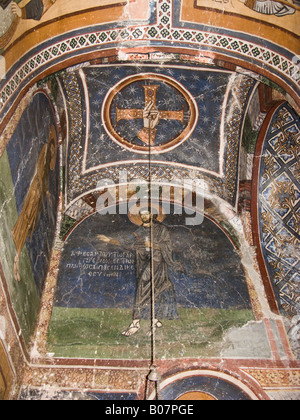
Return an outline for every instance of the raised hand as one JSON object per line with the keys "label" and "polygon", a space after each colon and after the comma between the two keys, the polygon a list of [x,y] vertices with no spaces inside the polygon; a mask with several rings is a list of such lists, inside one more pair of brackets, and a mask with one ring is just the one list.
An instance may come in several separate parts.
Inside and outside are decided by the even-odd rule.
{"label": "raised hand", "polygon": [[20,18],[22,17],[22,11],[20,7],[19,7],[17,3],[13,2],[12,1],[11,7],[12,13],[16,16]]}
{"label": "raised hand", "polygon": [[154,129],[157,125],[159,122],[159,113],[155,108],[152,102],[149,102],[145,108],[143,112],[144,126],[144,128],[149,129]]}

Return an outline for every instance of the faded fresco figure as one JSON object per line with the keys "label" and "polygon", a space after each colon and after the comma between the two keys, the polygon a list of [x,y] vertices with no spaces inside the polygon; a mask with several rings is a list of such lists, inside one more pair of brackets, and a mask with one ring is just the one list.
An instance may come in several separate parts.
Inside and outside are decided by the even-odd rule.
{"label": "faded fresco figure", "polygon": [[20,7],[18,3],[14,1],[10,0],[0,0],[0,49],[4,49],[9,43],[13,37],[16,31],[21,20],[32,19],[36,21],[40,21],[44,15],[48,10],[57,0],[30,0],[24,7]]}
{"label": "faded fresco figure", "polygon": [[55,0],[31,0],[24,8],[20,8],[17,3],[13,2],[11,6],[12,8],[12,12],[18,17],[22,19],[33,19],[39,21],[42,17],[45,12],[57,1]]}
{"label": "faded fresco figure", "polygon": [[32,181],[23,206],[16,224],[15,225],[12,234],[16,248],[17,253],[14,262],[14,275],[16,280],[20,281],[19,265],[21,253],[28,237],[32,238],[32,236],[37,227],[46,197],[49,199],[50,206],[52,206],[52,201],[49,189],[49,173],[55,169],[57,153],[57,136],[55,127],[51,126],[49,134],[49,139],[48,143],[44,145],[39,156],[35,175]]}
{"label": "faded fresco figure", "polygon": [[258,13],[268,15],[274,15],[278,17],[283,17],[289,15],[295,14],[296,11],[294,7],[288,5],[287,2],[283,3],[271,0],[239,0],[243,3],[248,7]]}
{"label": "faded fresco figure", "polygon": [[[140,212],[140,216],[142,221],[142,225],[132,236],[121,242],[107,237],[103,235],[98,235],[98,238],[104,242],[128,248],[134,248],[136,253],[136,287],[135,300],[133,312],[133,321],[127,329],[122,334],[128,337],[132,336],[140,330],[141,326],[141,320],[150,320],[152,316],[152,280],[151,275],[152,271],[151,250],[151,231],[153,228],[153,270],[155,298],[155,318],[154,320],[155,328],[161,328],[163,325],[161,320],[166,319],[170,320],[178,318],[174,285],[170,279],[168,270],[170,266],[177,271],[183,271],[182,263],[174,261],[173,254],[172,244],[168,228],[164,225],[158,222],[150,211],[145,210]],[[146,335],[151,336],[152,332],[151,330]]]}

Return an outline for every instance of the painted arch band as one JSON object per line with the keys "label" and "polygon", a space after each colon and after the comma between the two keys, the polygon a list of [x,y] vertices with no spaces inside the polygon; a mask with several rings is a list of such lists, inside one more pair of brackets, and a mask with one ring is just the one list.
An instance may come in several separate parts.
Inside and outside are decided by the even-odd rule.
{"label": "painted arch band", "polygon": [[[102,106],[102,123],[109,137],[120,146],[126,149],[139,154],[160,154],[168,152],[178,147],[188,139],[195,129],[198,121],[199,115],[198,107],[194,98],[185,87],[174,79],[170,77],[163,75],[151,73],[142,74],[130,76],[122,80],[108,91]],[[143,96],[144,106],[137,108],[133,97],[129,106],[119,106],[117,99],[128,88],[135,92],[135,87],[138,82],[144,91]],[[117,127],[125,121],[134,121],[144,121],[144,127],[138,130],[138,124],[136,124],[136,131],[135,135],[138,141],[134,141],[128,137],[127,133],[121,131]],[[177,129],[173,133],[169,130],[164,130],[161,136],[166,138],[158,144],[157,137],[159,125],[162,120],[177,122]],[[162,96],[164,87],[174,92],[172,107],[177,109],[170,109],[165,105],[161,105],[157,99],[158,93]],[[179,100],[184,106],[176,101],[175,94]]]}

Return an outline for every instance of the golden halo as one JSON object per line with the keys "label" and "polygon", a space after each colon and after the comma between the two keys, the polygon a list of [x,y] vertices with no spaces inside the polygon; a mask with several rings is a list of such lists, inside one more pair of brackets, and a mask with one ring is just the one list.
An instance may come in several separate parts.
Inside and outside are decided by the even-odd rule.
{"label": "golden halo", "polygon": [[184,394],[176,400],[179,400],[177,401],[184,400],[216,400],[216,398],[209,394],[204,392],[196,391],[192,391],[194,392],[189,392]]}
{"label": "golden halo", "polygon": [[160,223],[162,223],[167,215],[164,212],[163,207],[157,203],[151,203],[150,207],[149,204],[146,200],[145,202],[141,202],[140,204],[133,205],[130,209],[128,213],[128,216],[130,221],[138,226],[142,226],[143,223],[139,213],[143,210],[147,210],[151,211],[151,213],[157,216],[156,220]]}

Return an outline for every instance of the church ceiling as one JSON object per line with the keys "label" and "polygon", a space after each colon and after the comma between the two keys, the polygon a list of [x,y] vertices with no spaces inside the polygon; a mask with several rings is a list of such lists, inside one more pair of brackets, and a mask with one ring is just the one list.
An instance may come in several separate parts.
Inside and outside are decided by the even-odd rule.
{"label": "church ceiling", "polygon": [[[121,172],[126,170],[128,179],[158,180],[174,181],[178,178],[205,179],[209,192],[214,193],[234,205],[236,197],[240,135],[248,102],[256,82],[252,78],[212,67],[204,68],[171,64],[166,67],[159,67],[149,64],[136,66],[121,64],[115,65],[91,66],[77,70],[66,72],[59,78],[68,111],[68,127],[66,184],[67,188],[67,205],[86,194],[97,190],[98,181],[109,179],[118,184]],[[144,118],[147,111],[157,112],[157,120],[150,133]]]}
{"label": "church ceiling", "polygon": [[[136,398],[142,395],[150,360],[158,359],[164,397],[190,396],[201,390],[201,398],[234,399],[263,398],[263,389],[268,392],[266,398],[299,389],[299,230],[300,185],[299,176],[299,96],[300,90],[299,1],[269,0],[156,0],[69,0],[0,0],[0,275],[1,339],[14,359],[16,339],[27,363],[23,399],[43,395],[76,397],[77,390],[89,390],[87,398]],[[201,193],[182,189],[183,180],[189,185],[202,185]],[[9,377],[0,373],[0,400]],[[161,185],[169,187],[169,196],[163,196]],[[140,206],[135,194],[143,190]],[[14,341],[6,340],[7,333],[14,335]],[[52,393],[59,383],[62,392]],[[97,205],[107,203],[103,213]]]}
{"label": "church ceiling", "polygon": [[[120,59],[128,59],[128,54],[148,55],[162,48],[168,48],[169,52],[175,54],[187,52],[195,56],[196,60],[201,63],[212,63],[216,60],[228,60],[235,65],[241,65],[262,75],[271,77],[277,83],[282,85],[296,101],[299,90],[299,70],[297,59],[299,44],[297,35],[291,32],[295,26],[299,12],[296,5],[281,12],[281,17],[278,16],[279,10],[272,8],[273,1],[265,0],[268,5],[267,16],[258,10],[251,11],[248,6],[241,4],[235,10],[220,12],[214,2],[209,3],[204,11],[202,2],[190,4],[187,0],[181,2],[167,0],[160,2],[139,2],[128,5],[107,3],[98,7],[91,1],[91,8],[70,10],[72,4],[62,7],[60,0],[58,0],[40,17],[22,21],[23,28],[16,36],[13,43],[5,47],[4,56],[7,75],[0,85],[0,108],[2,121],[16,101],[22,89],[27,88],[43,76],[78,62],[115,55]],[[257,37],[257,23],[263,30],[263,37]],[[207,11],[213,11],[213,20],[208,19]],[[37,38],[35,30],[40,34]],[[248,20],[248,12],[251,16]]]}

